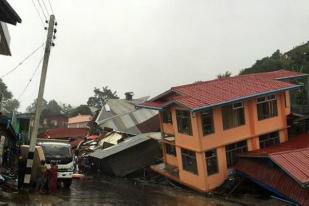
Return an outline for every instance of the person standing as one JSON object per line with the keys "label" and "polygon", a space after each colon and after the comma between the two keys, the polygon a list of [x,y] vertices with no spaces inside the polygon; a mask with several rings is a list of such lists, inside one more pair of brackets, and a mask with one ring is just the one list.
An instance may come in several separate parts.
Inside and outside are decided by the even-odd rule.
{"label": "person standing", "polygon": [[52,194],[56,193],[57,187],[57,178],[58,168],[56,164],[57,163],[52,162],[51,165],[51,167],[48,171],[48,183],[49,193]]}
{"label": "person standing", "polygon": [[40,171],[39,169],[39,174],[36,184],[36,189],[37,193],[38,191],[42,193],[44,192],[44,187],[46,183],[47,179],[47,168],[45,162],[45,160],[41,160]]}
{"label": "person standing", "polygon": [[24,157],[20,155],[18,159],[18,189],[21,189],[23,185],[24,178],[26,169],[26,159]]}

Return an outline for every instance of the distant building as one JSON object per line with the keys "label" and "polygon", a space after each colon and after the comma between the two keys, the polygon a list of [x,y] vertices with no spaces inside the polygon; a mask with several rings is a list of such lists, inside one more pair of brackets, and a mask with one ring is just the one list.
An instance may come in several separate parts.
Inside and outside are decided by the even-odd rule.
{"label": "distant building", "polygon": [[10,37],[9,32],[7,27],[7,23],[15,25],[18,23],[21,23],[21,19],[15,11],[9,4],[6,0],[0,0],[0,54],[5,55],[11,55],[10,44]]}
{"label": "distant building", "polygon": [[43,128],[66,128],[68,124],[68,117],[66,115],[60,114],[57,114],[53,115],[49,115],[43,118],[42,125]]}
{"label": "distant building", "polygon": [[231,77],[174,87],[140,106],[144,108],[160,110],[160,121],[162,136],[163,163],[151,166],[153,170],[173,180],[197,190],[206,192],[215,188],[222,184],[237,160],[238,153],[265,148],[288,140],[287,123],[287,117],[290,113],[290,90],[298,88],[300,86],[286,81],[292,79],[304,77],[305,74],[283,70],[279,70],[274,72],[262,73]]}
{"label": "distant building", "polygon": [[68,123],[68,128],[86,128],[88,127],[88,123],[92,120],[92,116],[90,115],[77,115],[77,116],[69,118]]}

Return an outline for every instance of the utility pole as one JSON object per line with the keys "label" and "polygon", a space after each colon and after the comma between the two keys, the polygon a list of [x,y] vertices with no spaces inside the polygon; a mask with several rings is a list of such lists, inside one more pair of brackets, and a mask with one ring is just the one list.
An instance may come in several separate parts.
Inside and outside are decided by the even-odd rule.
{"label": "utility pole", "polygon": [[3,95],[0,91],[0,113],[2,110],[2,103],[3,99]]}
{"label": "utility pole", "polygon": [[44,56],[41,76],[39,89],[38,96],[36,104],[36,109],[33,128],[32,130],[29,149],[28,154],[25,174],[24,181],[25,186],[27,186],[30,184],[32,168],[34,156],[35,148],[37,140],[38,129],[39,127],[40,117],[42,109],[43,97],[46,79],[47,70],[50,53],[51,47],[53,43],[52,42],[53,35],[56,30],[54,30],[55,22],[55,17],[54,15],[50,15],[48,30]]}

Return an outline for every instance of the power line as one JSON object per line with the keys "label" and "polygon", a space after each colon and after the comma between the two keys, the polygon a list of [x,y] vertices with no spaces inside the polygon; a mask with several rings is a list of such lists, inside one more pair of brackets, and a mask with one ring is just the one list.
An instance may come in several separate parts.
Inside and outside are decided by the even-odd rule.
{"label": "power line", "polygon": [[43,2],[43,5],[48,16],[49,16],[49,10],[47,8],[44,0],[40,0]]}
{"label": "power line", "polygon": [[26,61],[33,55],[41,48],[43,47],[44,43],[41,45],[33,51],[28,55],[20,62],[12,69],[8,71],[8,72],[1,76],[0,79],[2,79],[8,75],[13,72],[17,69]]}
{"label": "power line", "polygon": [[47,21],[47,16],[46,16],[43,8],[39,0],[37,0],[43,14],[45,18],[45,21]]}
{"label": "power line", "polygon": [[54,11],[51,3],[50,0],[48,0],[49,5],[52,12],[53,15],[54,13]]}
{"label": "power line", "polygon": [[38,9],[36,5],[35,4],[34,0],[32,0],[33,5],[39,17],[43,27],[44,29],[44,22]]}
{"label": "power line", "polygon": [[32,74],[30,79],[29,80],[27,84],[23,90],[20,94],[17,99],[20,101],[20,99],[23,95],[29,86],[33,79],[39,68],[41,63],[42,63],[43,59],[43,57],[42,57],[39,62],[37,66]]}

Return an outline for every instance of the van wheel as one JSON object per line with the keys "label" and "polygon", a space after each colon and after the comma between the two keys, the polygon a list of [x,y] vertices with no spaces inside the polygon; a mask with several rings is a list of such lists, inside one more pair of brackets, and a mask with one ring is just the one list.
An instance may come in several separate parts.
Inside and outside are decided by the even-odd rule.
{"label": "van wheel", "polygon": [[72,183],[72,179],[65,179],[64,181],[63,179],[64,188],[70,188],[70,187]]}

